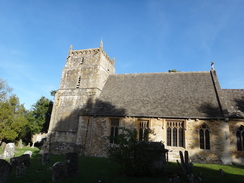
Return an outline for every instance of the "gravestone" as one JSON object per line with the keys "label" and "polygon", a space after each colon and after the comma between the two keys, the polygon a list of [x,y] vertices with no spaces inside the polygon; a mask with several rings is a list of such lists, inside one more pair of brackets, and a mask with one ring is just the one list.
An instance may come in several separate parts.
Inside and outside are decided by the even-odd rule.
{"label": "gravestone", "polygon": [[21,138],[18,142],[17,148],[18,147],[19,148],[23,148],[23,143]]}
{"label": "gravestone", "polygon": [[27,167],[31,166],[30,165],[30,155],[28,154],[23,154],[23,155],[16,157],[10,158],[10,163],[13,168],[14,168],[23,164]]}
{"label": "gravestone", "polygon": [[23,162],[22,164],[21,164],[17,166],[16,167],[16,177],[21,177],[25,175],[26,169],[27,168]]}
{"label": "gravestone", "polygon": [[56,162],[52,167],[53,174],[52,175],[52,180],[53,182],[57,182],[64,179],[66,176],[66,172],[65,163],[61,162]]}
{"label": "gravestone", "polygon": [[42,156],[42,165],[48,164],[50,161],[50,157],[48,153],[43,153]]}
{"label": "gravestone", "polygon": [[31,157],[33,153],[31,152],[33,151],[27,151],[23,153],[25,154],[29,154],[30,156]]}
{"label": "gravestone", "polygon": [[66,153],[66,167],[67,175],[70,177],[77,176],[78,174],[78,153]]}
{"label": "gravestone", "polygon": [[6,145],[6,143],[4,142],[2,142],[1,147],[3,152],[4,152]]}
{"label": "gravestone", "polygon": [[9,143],[7,144],[6,144],[3,155],[3,158],[10,158],[14,157],[15,148],[15,144],[13,143]]}
{"label": "gravestone", "polygon": [[219,169],[219,172],[221,176],[224,176],[225,175],[223,170],[221,169]]}
{"label": "gravestone", "polygon": [[30,154],[24,154],[18,157],[16,157],[10,158],[10,165],[13,166],[11,167],[15,169],[16,173],[16,177],[22,177],[24,174],[25,176],[26,168],[30,166]]}
{"label": "gravestone", "polygon": [[0,183],[6,183],[8,182],[8,178],[10,174],[11,170],[11,166],[6,160],[0,159]]}

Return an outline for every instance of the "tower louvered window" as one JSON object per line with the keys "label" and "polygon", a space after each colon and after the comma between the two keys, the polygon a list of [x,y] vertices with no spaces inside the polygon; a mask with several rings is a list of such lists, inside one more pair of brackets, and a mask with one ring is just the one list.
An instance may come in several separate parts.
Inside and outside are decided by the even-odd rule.
{"label": "tower louvered window", "polygon": [[184,147],[185,140],[184,137],[184,122],[182,121],[171,121],[173,122],[169,121],[171,122],[167,122],[167,146]]}
{"label": "tower louvered window", "polygon": [[117,143],[117,139],[119,132],[119,119],[110,119],[111,124],[110,137],[110,143],[115,144]]}
{"label": "tower louvered window", "polygon": [[80,87],[81,77],[80,75],[77,82],[76,88],[79,88]]}
{"label": "tower louvered window", "polygon": [[244,151],[244,127],[242,124],[237,130],[236,134],[237,142],[237,150],[240,151]]}
{"label": "tower louvered window", "polygon": [[208,125],[204,124],[203,124],[200,129],[199,131],[200,145],[200,149],[210,149],[210,131]]}
{"label": "tower louvered window", "polygon": [[148,141],[149,139],[149,121],[147,120],[143,120],[145,121],[140,121],[139,134],[139,141]]}

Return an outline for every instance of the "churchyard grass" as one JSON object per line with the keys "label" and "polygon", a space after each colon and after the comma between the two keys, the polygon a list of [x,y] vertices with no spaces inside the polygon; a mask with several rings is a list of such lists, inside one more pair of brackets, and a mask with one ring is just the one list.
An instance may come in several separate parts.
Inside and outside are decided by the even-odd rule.
{"label": "churchyard grass", "polygon": [[[80,182],[85,183],[96,183],[103,178],[107,183],[164,183],[168,182],[168,176],[164,175],[156,177],[129,177],[123,174],[120,169],[118,164],[111,161],[106,158],[84,157],[79,157],[79,171],[77,177],[67,178],[59,183],[76,183]],[[29,150],[34,151],[31,160],[31,166],[27,170],[25,176],[17,178],[13,170],[9,179],[9,183],[20,183],[24,182],[26,183],[30,182],[37,183],[52,183],[52,171],[50,168],[55,162],[60,161],[65,161],[65,156],[53,155],[50,156],[51,162],[46,165],[41,165],[41,155],[37,153],[40,151],[36,148],[25,147],[21,149],[16,148],[16,156],[18,156]],[[244,183],[244,166],[229,166],[225,165],[203,164],[195,164],[193,169],[195,174],[199,174],[201,172],[203,179],[205,183],[219,182],[224,183]],[[169,163],[168,167],[168,171],[172,174],[180,173],[177,163]],[[219,169],[223,170],[225,174],[223,177],[219,173]]]}

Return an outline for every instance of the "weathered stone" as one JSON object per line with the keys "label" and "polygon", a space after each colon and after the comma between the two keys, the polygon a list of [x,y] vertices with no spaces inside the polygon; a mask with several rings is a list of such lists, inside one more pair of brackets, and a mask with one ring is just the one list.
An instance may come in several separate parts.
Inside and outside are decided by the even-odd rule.
{"label": "weathered stone", "polygon": [[78,174],[78,153],[66,153],[66,171],[68,176],[70,177],[77,176]]}
{"label": "weathered stone", "polygon": [[6,145],[6,143],[4,142],[2,142],[1,147],[3,152],[4,152]]}
{"label": "weathered stone", "polygon": [[53,182],[57,182],[64,179],[66,176],[66,170],[65,163],[61,162],[56,162],[52,167],[53,174],[52,175],[52,180]]}
{"label": "weathered stone", "polygon": [[33,153],[32,151],[27,151],[23,153],[25,154],[29,154],[30,156],[31,157]]}
{"label": "weathered stone", "polygon": [[[169,150],[168,157],[168,161],[175,161],[180,159],[179,151],[189,151],[189,157],[193,162],[205,163],[244,164],[244,152],[237,150],[237,138],[236,133],[237,128],[244,124],[244,118],[243,114],[237,118],[235,116],[228,116],[226,112],[229,110],[234,112],[236,107],[238,108],[238,116],[243,108],[239,108],[234,100],[235,96],[240,99],[243,95],[244,90],[233,91],[227,90],[222,90],[218,83],[216,74],[214,70],[202,73],[178,73],[162,74],[162,78],[158,80],[154,79],[158,74],[154,73],[147,76],[143,74],[141,78],[149,85],[140,85],[140,89],[135,89],[139,80],[131,79],[139,77],[137,74],[127,78],[127,75],[120,75],[112,76],[115,72],[114,63],[106,54],[102,47],[94,49],[76,50],[70,49],[62,75],[60,87],[55,96],[55,101],[53,107],[53,111],[49,127],[48,144],[52,144],[47,147],[48,152],[56,153],[79,152],[81,154],[92,156],[107,156],[106,150],[109,145],[108,136],[110,136],[111,129],[110,116],[121,116],[119,119],[119,127],[131,128],[135,128],[139,131],[139,121],[144,120],[149,121],[149,127],[153,133],[149,135],[149,139],[155,142],[160,141],[164,143]],[[204,148],[200,142],[200,129],[203,124],[208,126],[210,143],[206,142]],[[96,109],[97,102],[101,99],[111,105],[102,105],[99,109],[110,109],[100,115]],[[178,131],[176,135],[175,144],[173,144],[173,128]],[[123,91],[121,101],[114,100],[121,94],[117,91]],[[184,82],[179,82],[179,78],[188,75]],[[157,101],[165,101],[160,105],[153,105]],[[117,115],[118,109],[125,112]],[[117,79],[113,82],[109,84],[113,77]],[[178,134],[179,130],[183,130],[181,136]],[[168,123],[177,124],[169,127]],[[119,90],[110,90],[115,87]],[[148,91],[138,93],[135,91]],[[227,103],[231,109],[226,108]],[[123,83],[119,86],[115,83]],[[156,90],[157,86],[163,86]],[[140,109],[146,109],[151,111],[145,111]],[[210,144],[210,147],[206,147],[206,144]],[[111,84],[111,89],[107,88]],[[129,91],[134,91],[130,95]],[[225,94],[230,95],[226,98]],[[166,81],[161,83],[158,81]],[[132,97],[130,101],[128,97]],[[139,98],[133,98],[139,96]]]}
{"label": "weathered stone", "polygon": [[[89,113],[91,109],[92,100],[96,98],[100,94],[105,83],[109,75],[115,73],[114,61],[110,59],[102,48],[74,51],[70,50],[63,73],[63,77],[61,80],[60,87],[55,96],[55,103],[53,107],[52,117],[50,122],[49,129],[49,133],[50,139],[49,139],[52,143],[49,150],[61,153],[61,151],[57,151],[56,145],[60,145],[57,143],[52,142],[64,142],[68,144],[76,144],[81,148],[84,144],[79,143],[81,136],[79,130],[79,115],[81,111],[81,106],[88,106],[83,108],[85,113]],[[68,149],[64,149],[65,153],[70,152],[75,152]]]}
{"label": "weathered stone", "polygon": [[50,163],[50,158],[49,153],[43,153],[42,156],[42,165],[44,165]]}
{"label": "weathered stone", "polygon": [[6,160],[0,159],[0,183],[7,183],[8,181],[9,176],[11,171],[11,166]]}
{"label": "weathered stone", "polygon": [[10,163],[12,167],[13,168],[14,168],[16,173],[16,177],[21,177],[25,175],[26,169],[26,168],[30,166],[30,154],[24,154],[18,157],[16,157],[10,158]]}
{"label": "weathered stone", "polygon": [[18,157],[16,157],[10,158],[10,163],[13,168],[16,168],[18,166],[22,166],[24,164],[25,167],[29,167],[30,165],[30,155],[28,154],[24,154]]}
{"label": "weathered stone", "polygon": [[18,147],[19,148],[23,148],[23,143],[21,138],[18,142],[17,148]]}
{"label": "weathered stone", "polygon": [[24,176],[26,172],[26,168],[27,168],[23,162],[22,164],[18,165],[15,167],[16,171],[16,177],[20,177]]}
{"label": "weathered stone", "polygon": [[4,158],[10,158],[14,157],[15,149],[15,144],[13,143],[8,143],[7,145],[6,143],[5,149],[3,155]]}
{"label": "weathered stone", "polygon": [[222,176],[226,175],[225,174],[223,170],[224,169],[219,169],[219,174]]}

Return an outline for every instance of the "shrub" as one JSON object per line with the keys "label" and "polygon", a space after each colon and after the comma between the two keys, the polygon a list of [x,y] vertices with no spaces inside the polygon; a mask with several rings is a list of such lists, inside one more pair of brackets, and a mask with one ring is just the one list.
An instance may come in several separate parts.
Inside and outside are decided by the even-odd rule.
{"label": "shrub", "polygon": [[122,133],[116,137],[117,144],[113,145],[109,148],[109,157],[120,164],[122,169],[127,175],[140,176],[148,176],[155,175],[160,173],[164,170],[166,165],[166,161],[165,154],[167,151],[164,146],[161,142],[146,142],[144,141],[138,142],[137,137],[137,133],[136,129],[132,130],[122,128]]}

